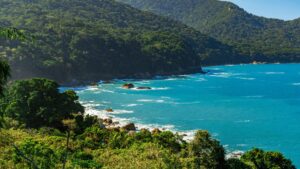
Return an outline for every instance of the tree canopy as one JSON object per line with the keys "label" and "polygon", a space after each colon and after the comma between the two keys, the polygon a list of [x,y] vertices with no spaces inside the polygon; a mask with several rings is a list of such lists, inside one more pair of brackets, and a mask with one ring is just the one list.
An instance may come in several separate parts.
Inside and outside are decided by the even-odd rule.
{"label": "tree canopy", "polygon": [[204,33],[234,47],[240,54],[248,56],[252,61],[273,62],[300,62],[300,24],[299,19],[291,21],[285,21],[277,19],[270,19],[253,15],[247,12],[233,3],[219,0],[138,0],[117,0],[121,2],[127,3],[137,8],[157,14],[168,17],[186,24]]}
{"label": "tree canopy", "polygon": [[200,65],[204,63],[209,64],[243,62],[243,58],[231,59],[238,57],[230,46],[224,44],[176,21],[149,13],[138,10],[127,5],[110,0],[42,0],[38,1],[34,0],[29,1],[21,0],[2,0],[0,4],[0,26],[15,27],[24,30],[32,35],[37,41],[25,43],[12,41],[1,43],[0,55],[9,61],[12,67],[12,77],[16,79],[32,77],[46,77],[60,82],[85,81],[112,78],[119,78],[132,76],[137,77],[149,77],[153,75],[179,74],[201,70]]}
{"label": "tree canopy", "polygon": [[45,79],[35,78],[35,79],[16,81],[10,85],[5,93],[5,97],[1,98],[1,111],[4,115],[4,116],[12,118],[24,123],[27,127],[36,128],[44,126],[55,126],[58,128],[62,128],[62,119],[72,118],[72,114],[83,114],[84,110],[82,106],[79,104],[78,99],[74,91],[67,91],[60,93],[58,88],[59,86],[56,82],[49,80]]}

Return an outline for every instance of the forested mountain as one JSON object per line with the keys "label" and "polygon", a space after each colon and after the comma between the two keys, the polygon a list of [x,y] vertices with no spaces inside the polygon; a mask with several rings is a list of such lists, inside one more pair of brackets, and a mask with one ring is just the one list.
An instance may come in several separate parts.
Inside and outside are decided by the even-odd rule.
{"label": "forested mountain", "polygon": [[235,46],[242,54],[250,56],[254,60],[272,62],[287,62],[300,61],[300,18],[293,21],[286,21],[275,19],[268,19],[263,17],[259,17],[248,13],[233,3],[216,0],[117,0],[122,2],[127,3],[137,8],[152,12],[161,15],[169,17],[182,22],[198,30],[227,44]]}
{"label": "forested mountain", "polygon": [[1,41],[0,52],[1,57],[7,58],[12,66],[14,79],[33,77],[47,77],[62,82],[69,82],[75,80],[96,80],[108,78],[127,77],[135,75],[144,77],[156,74],[170,74],[185,73],[196,67],[200,67],[201,63],[206,64],[236,63],[245,61],[238,56],[239,60],[232,58],[237,56],[231,48],[176,21],[147,12],[143,12],[127,5],[110,0],[0,0],[0,27],[15,27],[26,31],[35,40],[22,42]]}

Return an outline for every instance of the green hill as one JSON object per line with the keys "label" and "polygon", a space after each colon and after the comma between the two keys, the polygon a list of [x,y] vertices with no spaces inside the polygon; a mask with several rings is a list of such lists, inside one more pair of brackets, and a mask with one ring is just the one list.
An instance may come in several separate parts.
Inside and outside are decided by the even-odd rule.
{"label": "green hill", "polygon": [[34,42],[14,42],[0,41],[0,56],[8,59],[12,67],[14,79],[33,77],[47,77],[61,82],[82,81],[92,81],[102,79],[132,77],[150,77],[157,74],[161,75],[193,72],[196,67],[200,68],[200,64],[209,64],[232,63],[233,59],[236,63],[245,62],[240,56],[238,61],[232,58],[237,57],[230,47],[221,43],[214,39],[204,35],[176,21],[149,13],[141,11],[127,5],[110,0],[1,0],[0,5],[0,27],[14,27],[24,30],[34,38]]}
{"label": "green hill", "polygon": [[234,4],[229,2],[214,0],[133,0],[117,0],[119,1],[127,3],[137,8],[152,12],[161,15],[169,17],[182,22],[202,32],[223,42],[234,46],[241,53],[245,55],[251,56],[252,60],[272,62],[300,62],[300,19],[292,21],[286,21],[275,19],[268,19],[263,17],[259,17],[248,13]]}

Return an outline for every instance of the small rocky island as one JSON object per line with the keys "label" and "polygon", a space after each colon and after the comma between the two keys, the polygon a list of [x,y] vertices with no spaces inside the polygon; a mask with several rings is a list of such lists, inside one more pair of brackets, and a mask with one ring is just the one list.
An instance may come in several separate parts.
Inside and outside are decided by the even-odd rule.
{"label": "small rocky island", "polygon": [[126,83],[122,85],[122,88],[127,89],[133,89],[133,88],[140,90],[150,90],[153,88],[149,87],[141,86],[142,87],[137,87],[135,88],[135,85],[131,83]]}

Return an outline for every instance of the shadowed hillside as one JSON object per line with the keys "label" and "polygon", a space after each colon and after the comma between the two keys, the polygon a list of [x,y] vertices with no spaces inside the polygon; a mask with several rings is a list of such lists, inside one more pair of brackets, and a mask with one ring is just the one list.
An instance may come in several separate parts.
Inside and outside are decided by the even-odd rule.
{"label": "shadowed hillside", "polygon": [[110,0],[88,0],[84,1],[78,0],[2,0],[0,4],[0,27],[16,27],[24,30],[35,38],[34,42],[8,42],[1,40],[1,56],[8,59],[13,69],[13,78],[17,79],[37,76],[50,78],[62,82],[94,80],[130,77],[150,77],[156,74],[176,74],[194,72],[200,70],[200,64],[219,64],[236,62],[241,63],[243,59],[236,60],[231,58],[236,56],[231,48],[178,22],[146,12],[142,12],[127,5]]}

